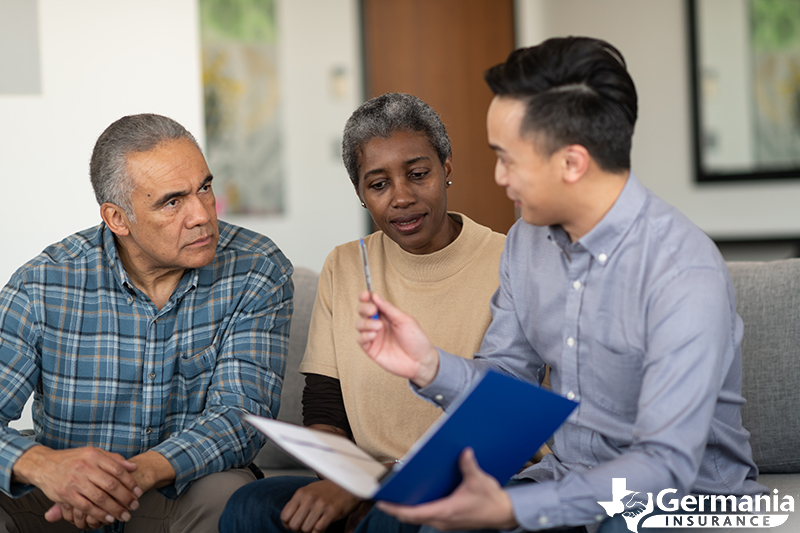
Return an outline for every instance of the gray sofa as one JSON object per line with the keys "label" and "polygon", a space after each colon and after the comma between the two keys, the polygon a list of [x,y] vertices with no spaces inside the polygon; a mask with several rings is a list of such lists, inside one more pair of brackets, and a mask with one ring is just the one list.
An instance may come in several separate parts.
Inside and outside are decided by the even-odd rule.
{"label": "gray sofa", "polygon": [[[732,262],[728,264],[737,295],[737,310],[744,322],[744,336],[742,344],[743,364],[743,395],[747,401],[742,410],[743,425],[751,434],[750,440],[755,461],[761,473],[758,481],[772,489],[778,489],[779,494],[800,498],[800,258],[766,262]],[[769,531],[800,531],[800,507],[785,525]]]}
{"label": "gray sofa", "polygon": [[[745,324],[743,344],[743,395],[748,400],[742,410],[743,425],[750,431],[754,458],[761,472],[760,482],[784,495],[800,498],[800,258],[767,262],[732,262],[728,264],[737,295],[737,309]],[[301,397],[304,380],[297,370],[306,344],[311,310],[316,292],[318,274],[298,267],[295,271],[295,310],[290,336],[289,353],[279,419],[301,424]],[[267,475],[286,473],[309,473],[304,470],[290,470],[301,466],[268,442],[255,461]],[[791,515],[787,525],[769,531],[800,531],[800,515],[795,521]]]}

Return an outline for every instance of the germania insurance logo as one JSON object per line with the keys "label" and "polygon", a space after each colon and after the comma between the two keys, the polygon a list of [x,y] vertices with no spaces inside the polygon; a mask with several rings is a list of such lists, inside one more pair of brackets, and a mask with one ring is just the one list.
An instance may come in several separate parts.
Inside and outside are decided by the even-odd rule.
{"label": "germania insurance logo", "polygon": [[621,514],[631,532],[638,533],[638,527],[677,528],[714,528],[718,527],[739,528],[769,528],[779,526],[786,522],[789,513],[794,513],[794,497],[786,495],[780,497],[776,488],[771,495],[744,496],[738,497],[731,495],[688,495],[678,499],[673,496],[678,490],[669,488],[662,490],[654,499],[653,492],[644,494],[626,489],[626,478],[612,478],[612,501],[604,501],[598,502],[610,517]]}

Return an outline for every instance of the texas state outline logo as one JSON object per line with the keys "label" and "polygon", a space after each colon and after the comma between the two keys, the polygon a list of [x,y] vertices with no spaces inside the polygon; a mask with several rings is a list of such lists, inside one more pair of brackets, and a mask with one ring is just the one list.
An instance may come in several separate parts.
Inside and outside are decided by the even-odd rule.
{"label": "texas state outline logo", "polygon": [[682,528],[680,529],[725,527],[732,528],[770,528],[780,526],[786,522],[790,513],[794,512],[794,497],[787,495],[779,496],[777,488],[770,494],[738,497],[731,495],[686,495],[679,499],[673,496],[678,490],[670,488],[662,490],[655,498],[651,492],[646,493],[646,500],[643,493],[627,490],[627,478],[612,478],[612,501],[598,501],[609,517],[621,514],[629,530],[633,533],[638,533],[639,527],[668,528]]}

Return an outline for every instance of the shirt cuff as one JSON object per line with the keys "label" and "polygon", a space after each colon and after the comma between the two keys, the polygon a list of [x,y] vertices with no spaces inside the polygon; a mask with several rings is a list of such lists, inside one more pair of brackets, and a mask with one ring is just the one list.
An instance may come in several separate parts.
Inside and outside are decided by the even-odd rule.
{"label": "shirt cuff", "polygon": [[439,369],[434,379],[428,386],[421,388],[410,382],[412,390],[420,397],[445,409],[463,392],[470,381],[464,359],[437,348],[439,356]]}
{"label": "shirt cuff", "polygon": [[185,444],[174,439],[167,439],[150,449],[159,453],[167,459],[175,471],[175,478],[173,484],[159,489],[159,492],[169,499],[174,499],[185,491],[196,477],[195,473],[198,469],[198,465],[205,465],[207,461],[202,458],[197,452],[197,449],[191,450]]}
{"label": "shirt cuff", "polygon": [[12,482],[13,474],[13,467],[17,461],[26,451],[39,444],[30,438],[19,435],[8,435],[8,439],[0,445],[0,490],[4,493],[14,498],[21,496],[29,492],[33,489],[32,485],[17,483]]}
{"label": "shirt cuff", "polygon": [[540,483],[536,482],[526,483],[508,487],[507,492],[512,502],[514,516],[520,527],[514,531],[533,531],[558,527],[564,525],[564,521],[561,511],[560,501],[556,491],[556,482],[550,481]]}

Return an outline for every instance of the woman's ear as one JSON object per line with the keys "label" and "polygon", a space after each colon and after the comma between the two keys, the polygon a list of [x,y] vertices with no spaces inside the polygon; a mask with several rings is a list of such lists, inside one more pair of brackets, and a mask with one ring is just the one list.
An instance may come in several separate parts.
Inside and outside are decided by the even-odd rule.
{"label": "woman's ear", "polygon": [[448,156],[445,161],[443,165],[445,173],[444,179],[445,181],[445,188],[449,188],[452,184],[451,176],[453,171],[452,160],[450,156]]}
{"label": "woman's ear", "polygon": [[448,182],[450,181],[451,175],[453,171],[452,157],[448,156],[445,161],[443,167],[444,165],[445,175],[445,181]]}
{"label": "woman's ear", "polygon": [[[364,201],[363,196],[360,191],[359,189],[359,185],[356,185],[355,184],[354,189],[355,193],[357,196],[363,208],[366,208],[366,205]],[[359,179],[359,184],[362,182]]]}

